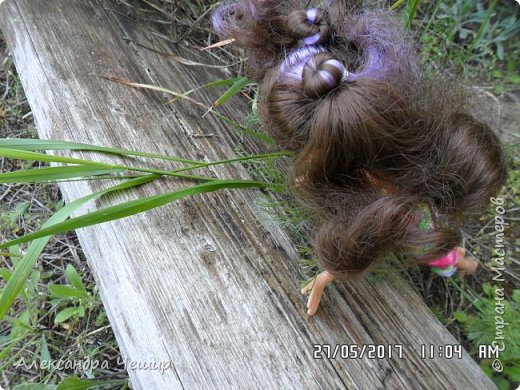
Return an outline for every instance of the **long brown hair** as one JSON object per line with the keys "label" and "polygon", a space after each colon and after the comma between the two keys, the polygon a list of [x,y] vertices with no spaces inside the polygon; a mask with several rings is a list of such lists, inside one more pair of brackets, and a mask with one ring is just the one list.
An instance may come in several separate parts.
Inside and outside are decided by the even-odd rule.
{"label": "long brown hair", "polygon": [[[482,210],[506,180],[505,159],[501,143],[492,130],[469,114],[464,92],[454,81],[422,75],[412,41],[403,33],[398,20],[387,11],[364,10],[354,1],[327,1],[318,8],[303,9],[299,1],[243,0],[220,7],[212,19],[218,33],[235,38],[248,51],[252,77],[261,82],[260,108],[266,131],[275,139],[280,147],[299,152],[290,175],[290,185],[296,197],[315,210],[318,216],[314,247],[318,262],[326,270],[340,277],[351,277],[362,273],[387,251],[406,251],[423,248],[416,261],[425,262],[448,252],[460,242],[462,222],[467,213]],[[424,232],[413,221],[425,206],[432,212],[435,228]]]}

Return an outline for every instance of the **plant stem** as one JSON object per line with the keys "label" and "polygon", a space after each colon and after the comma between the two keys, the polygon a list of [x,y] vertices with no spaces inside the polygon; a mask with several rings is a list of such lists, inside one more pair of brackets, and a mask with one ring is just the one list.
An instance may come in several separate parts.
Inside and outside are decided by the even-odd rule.
{"label": "plant stem", "polygon": [[186,167],[168,171],[149,168],[130,167],[126,167],[127,170],[158,174],[162,175],[179,177],[192,180],[213,181],[219,179],[204,176],[188,175],[178,173],[185,171],[200,168],[229,163],[246,161],[258,159],[273,158],[284,156],[291,156],[293,152],[276,152],[274,153],[264,154],[248,156],[216,161],[207,163],[200,162],[197,166]]}
{"label": "plant stem", "polygon": [[167,176],[171,176],[183,178],[191,180],[214,181],[219,179],[217,179],[203,176],[187,175],[179,173],[177,173],[174,171],[167,171],[156,169],[148,168],[130,167],[126,167],[128,170],[141,172],[152,173]]}
{"label": "plant stem", "polygon": [[395,2],[390,8],[392,10],[394,10],[401,6],[404,2],[406,0],[399,0]]}
{"label": "plant stem", "polygon": [[199,168],[225,164],[237,162],[242,162],[251,160],[273,158],[287,156],[291,156],[294,154],[291,152],[278,152],[276,153],[264,154],[248,156],[231,159],[223,160],[207,163],[201,163],[197,166],[187,167],[176,169],[169,172],[176,172],[174,173],[190,170]]}

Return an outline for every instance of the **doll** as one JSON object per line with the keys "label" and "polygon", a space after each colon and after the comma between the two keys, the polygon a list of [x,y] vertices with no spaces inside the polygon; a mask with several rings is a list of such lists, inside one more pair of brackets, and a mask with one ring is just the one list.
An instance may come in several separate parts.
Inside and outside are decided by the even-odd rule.
{"label": "doll", "polygon": [[260,83],[260,111],[265,128],[281,148],[296,151],[298,156],[290,171],[289,184],[294,196],[318,215],[313,223],[316,228],[313,243],[316,259],[323,272],[303,289],[304,294],[312,289],[308,304],[309,316],[317,310],[324,287],[333,280],[358,278],[387,252],[414,253],[414,262],[428,264],[441,275],[450,275],[457,267],[471,273],[477,265],[460,246],[462,224],[467,213],[481,211],[504,183],[506,176],[505,159],[501,143],[492,130],[469,114],[465,94],[453,81],[423,76],[412,42],[403,34],[400,21],[387,11],[362,9],[357,2],[330,1],[305,7],[310,2],[262,0],[241,0],[220,6],[213,16],[213,24],[220,35],[234,38],[249,54],[250,76]]}

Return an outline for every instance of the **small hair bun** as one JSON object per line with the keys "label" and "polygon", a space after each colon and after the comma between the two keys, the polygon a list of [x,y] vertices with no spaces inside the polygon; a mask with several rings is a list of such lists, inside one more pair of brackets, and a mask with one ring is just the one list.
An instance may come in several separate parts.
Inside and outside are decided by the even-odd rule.
{"label": "small hair bun", "polygon": [[326,42],[330,40],[332,27],[331,27],[327,16],[324,12],[317,8],[311,8],[306,11],[302,10],[293,11],[287,18],[287,29],[289,36],[302,41],[306,45],[313,45]]}
{"label": "small hair bun", "polygon": [[347,78],[348,72],[343,63],[334,57],[329,53],[319,53],[308,60],[304,65],[302,77],[304,93],[311,98],[319,98],[339,86],[343,80]]}

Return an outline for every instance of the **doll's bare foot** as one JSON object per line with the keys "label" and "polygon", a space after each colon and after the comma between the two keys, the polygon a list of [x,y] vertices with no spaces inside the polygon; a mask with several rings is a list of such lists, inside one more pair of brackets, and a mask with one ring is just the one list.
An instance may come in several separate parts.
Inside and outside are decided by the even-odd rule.
{"label": "doll's bare foot", "polygon": [[311,291],[307,305],[308,310],[307,313],[310,317],[317,311],[324,290],[327,285],[337,278],[332,275],[326,271],[322,271],[319,275],[306,285],[305,285],[301,291],[302,294],[306,294],[310,289]]}
{"label": "doll's bare foot", "polygon": [[461,247],[457,247],[456,249],[458,257],[458,262],[457,260],[456,266],[462,273],[466,273],[470,274],[475,272],[478,267],[478,261],[471,257],[472,256],[467,256],[466,249]]}

